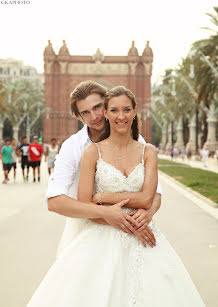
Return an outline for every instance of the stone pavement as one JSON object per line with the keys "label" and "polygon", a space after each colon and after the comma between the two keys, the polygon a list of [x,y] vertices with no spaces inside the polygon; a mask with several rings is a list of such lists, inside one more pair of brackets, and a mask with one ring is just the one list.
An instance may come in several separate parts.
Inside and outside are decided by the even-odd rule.
{"label": "stone pavement", "polygon": [[[9,184],[5,185],[0,184],[0,251],[0,288],[1,290],[0,301],[0,307],[24,307],[27,303],[33,293],[55,259],[55,256],[58,244],[64,226],[65,218],[57,215],[48,211],[44,199],[48,177],[47,173],[46,164],[42,162],[42,179],[40,183],[22,182],[20,165],[18,169],[19,176],[15,184],[11,179]],[[207,307],[217,307],[218,271],[218,220],[214,216],[198,206],[182,189],[177,189],[175,184],[162,176],[159,177],[164,191],[164,195],[161,208],[156,215],[155,220],[175,249],[181,258],[197,287]]]}
{"label": "stone pavement", "polygon": [[[218,163],[216,158],[209,158],[208,161],[208,167],[206,167],[204,166],[202,161],[197,161],[194,156],[193,155],[189,161],[186,157],[183,161],[181,157],[174,158],[173,160],[174,162],[183,163],[195,168],[198,168],[206,170],[213,172],[218,173]],[[171,156],[163,154],[158,154],[158,157],[161,159],[169,160],[172,161]]]}

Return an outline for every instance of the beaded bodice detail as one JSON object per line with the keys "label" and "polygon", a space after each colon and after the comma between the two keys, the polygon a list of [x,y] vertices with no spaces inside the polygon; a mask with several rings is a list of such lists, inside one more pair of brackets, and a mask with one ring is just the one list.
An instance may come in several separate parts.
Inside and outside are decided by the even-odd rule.
{"label": "beaded bodice detail", "polygon": [[106,193],[110,193],[137,192],[141,192],[144,181],[144,147],[143,149],[142,160],[132,171],[128,176],[125,176],[120,170],[116,168],[112,165],[106,162],[102,159],[101,154],[98,147],[99,154],[99,158],[97,162],[96,168],[95,179],[95,186],[96,192]]}

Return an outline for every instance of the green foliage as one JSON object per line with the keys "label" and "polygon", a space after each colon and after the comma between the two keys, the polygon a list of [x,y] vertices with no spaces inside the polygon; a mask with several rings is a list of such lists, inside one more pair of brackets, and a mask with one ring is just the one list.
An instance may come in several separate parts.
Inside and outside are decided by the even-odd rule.
{"label": "green foliage", "polygon": [[[0,85],[0,110],[3,109],[4,113],[2,111],[1,120],[2,122],[6,117],[13,126],[21,127],[19,126],[28,119],[29,124],[34,121],[34,125],[42,126],[42,122],[43,118],[42,114],[45,106],[44,103],[44,94],[40,89],[34,82],[23,80],[19,80],[8,84],[1,82]],[[36,122],[35,120],[37,115],[38,119]]]}
{"label": "green foliage", "polygon": [[165,121],[168,124],[175,121],[182,117],[184,123],[189,120],[196,111],[196,109],[199,110],[199,127],[202,131],[204,136],[207,135],[207,125],[205,121],[205,107],[209,108],[213,101],[218,108],[218,87],[217,89],[218,81],[218,28],[218,7],[214,7],[214,14],[207,14],[210,18],[213,28],[208,28],[210,34],[208,38],[194,42],[191,48],[190,54],[186,57],[182,59],[182,63],[175,69],[170,68],[166,69],[165,73],[162,79],[162,83],[153,87],[153,111],[155,116],[159,121],[162,126]]}
{"label": "green foliage", "polygon": [[0,114],[1,114],[5,111],[6,107],[6,92],[7,94],[6,88],[2,80],[0,80]]}
{"label": "green foliage", "polygon": [[217,194],[218,186],[218,174],[208,171],[200,169],[190,167],[181,163],[176,163],[171,161],[159,159],[159,169],[188,187],[194,190],[215,202],[218,203],[218,192]]}

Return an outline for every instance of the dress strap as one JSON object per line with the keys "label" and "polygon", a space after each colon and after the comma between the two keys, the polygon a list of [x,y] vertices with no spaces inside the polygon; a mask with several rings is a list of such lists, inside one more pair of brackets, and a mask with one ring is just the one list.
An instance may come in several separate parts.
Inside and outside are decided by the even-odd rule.
{"label": "dress strap", "polygon": [[143,144],[142,158],[142,163],[144,163],[144,153],[146,144]]}
{"label": "dress strap", "polygon": [[101,154],[99,146],[97,143],[94,143],[96,146],[98,150],[99,156],[100,160],[101,158]]}

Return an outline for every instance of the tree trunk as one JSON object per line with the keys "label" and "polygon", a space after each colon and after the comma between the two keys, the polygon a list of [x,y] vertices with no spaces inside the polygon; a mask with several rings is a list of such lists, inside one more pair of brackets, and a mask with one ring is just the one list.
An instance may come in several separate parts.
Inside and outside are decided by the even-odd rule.
{"label": "tree trunk", "polygon": [[13,129],[13,137],[16,141],[17,142],[18,142],[18,138],[19,126],[14,126]]}
{"label": "tree trunk", "polygon": [[189,148],[192,152],[196,150],[196,114],[194,114],[191,119],[189,126],[189,140],[186,146],[186,150],[189,150]]}

